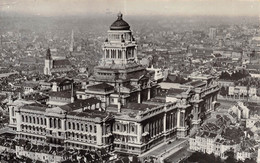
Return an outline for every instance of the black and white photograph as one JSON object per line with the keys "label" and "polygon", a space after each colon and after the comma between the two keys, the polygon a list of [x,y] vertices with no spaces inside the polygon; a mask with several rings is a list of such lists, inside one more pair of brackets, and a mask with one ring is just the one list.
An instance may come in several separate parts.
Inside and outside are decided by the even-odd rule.
{"label": "black and white photograph", "polygon": [[0,163],[260,163],[260,0],[0,0]]}

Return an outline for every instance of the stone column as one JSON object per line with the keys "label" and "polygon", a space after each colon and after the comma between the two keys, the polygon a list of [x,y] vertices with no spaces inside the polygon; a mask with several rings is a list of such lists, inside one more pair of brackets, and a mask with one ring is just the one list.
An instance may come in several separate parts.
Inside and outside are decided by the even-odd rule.
{"label": "stone column", "polygon": [[151,91],[149,87],[148,89],[148,93],[147,100],[150,100],[150,96],[151,92],[149,91]]}
{"label": "stone column", "polygon": [[177,126],[179,129],[180,125],[180,119],[181,121],[180,116],[180,110],[178,108],[177,115]]}
{"label": "stone column", "polygon": [[141,103],[141,92],[139,90],[138,95],[138,103]]}
{"label": "stone column", "polygon": [[143,131],[143,127],[141,123],[140,125],[138,122],[137,127],[137,143],[141,143],[142,135]]}
{"label": "stone column", "polygon": [[136,61],[138,61],[137,54],[137,48],[135,46],[134,53],[134,57]]}
{"label": "stone column", "polygon": [[46,128],[50,128],[50,118],[48,117],[46,117]]}
{"label": "stone column", "polygon": [[97,145],[100,146],[102,145],[102,134],[103,136],[102,132],[102,128],[101,124],[95,124],[96,126],[97,131],[96,134]]}
{"label": "stone column", "polygon": [[166,121],[167,123],[166,118],[166,114],[165,112],[163,119],[163,132],[165,133],[167,128],[166,127]]}
{"label": "stone column", "polygon": [[61,127],[62,131],[63,131],[67,130],[65,128],[65,119],[62,119],[61,122]]}
{"label": "stone column", "polygon": [[18,111],[17,113],[16,111],[17,123],[17,130],[18,132],[21,131],[22,117],[20,111]]}

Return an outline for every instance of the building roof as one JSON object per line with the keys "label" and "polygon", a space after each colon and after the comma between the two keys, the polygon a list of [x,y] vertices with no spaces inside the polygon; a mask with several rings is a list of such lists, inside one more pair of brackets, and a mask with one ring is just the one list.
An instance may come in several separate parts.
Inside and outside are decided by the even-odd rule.
{"label": "building roof", "polygon": [[124,116],[126,115],[133,118],[141,111],[144,111],[148,109],[151,109],[157,106],[158,105],[139,103],[129,103],[125,106],[122,106],[121,108],[121,112],[118,112],[118,108],[117,105],[110,105],[107,107],[107,111],[110,112],[111,112],[116,115],[121,116],[123,115]]}
{"label": "building roof", "polygon": [[62,106],[59,107],[64,110],[69,112],[70,111],[76,110],[82,108],[89,106],[93,106],[92,105],[102,102],[100,100],[94,97],[93,97],[86,99],[82,100],[78,99],[80,100],[77,100],[73,103],[72,103]]}
{"label": "building roof", "polygon": [[47,106],[41,104],[35,103],[31,103],[33,104],[27,104],[23,106],[22,105],[22,109],[30,110],[37,111],[41,111],[45,112],[45,111],[47,107]]}
{"label": "building roof", "polygon": [[130,28],[129,24],[122,19],[123,15],[124,14],[119,13],[118,16],[117,20],[111,24],[113,25],[110,26],[110,30],[129,30]]}
{"label": "building roof", "polygon": [[37,101],[44,100],[50,98],[47,96],[42,94],[36,93],[37,94],[32,94],[24,96],[23,98],[26,100],[30,100]]}
{"label": "building roof", "polygon": [[192,81],[185,84],[185,85],[189,85],[195,87],[199,87],[206,84],[205,82],[198,80],[194,81]]}
{"label": "building roof", "polygon": [[52,79],[48,82],[53,82],[57,83],[58,86],[69,84],[73,83],[73,80],[65,78],[54,78],[56,79]]}
{"label": "building roof", "polygon": [[89,86],[88,85],[87,90],[98,91],[106,92],[109,91],[114,90],[114,87],[104,82],[99,84]]}
{"label": "building roof", "polygon": [[59,67],[68,67],[66,66],[71,65],[69,60],[67,59],[57,59],[53,60],[53,66],[54,68]]}
{"label": "building roof", "polygon": [[65,91],[53,92],[54,91],[49,92],[49,96],[52,97],[68,98],[71,98],[71,90],[67,91]]}
{"label": "building roof", "polygon": [[94,110],[89,109],[85,109],[83,112],[79,112],[73,111],[75,112],[69,112],[68,115],[76,116],[80,117],[95,118],[99,117],[100,118],[104,118],[108,116],[108,113],[106,111]]}

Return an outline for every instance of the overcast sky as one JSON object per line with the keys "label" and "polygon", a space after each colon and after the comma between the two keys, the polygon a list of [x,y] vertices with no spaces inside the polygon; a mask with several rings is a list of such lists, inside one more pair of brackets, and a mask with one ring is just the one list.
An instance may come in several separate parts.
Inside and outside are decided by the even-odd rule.
{"label": "overcast sky", "polygon": [[52,16],[63,15],[78,15],[95,14],[116,13],[121,12],[126,15],[208,15],[231,16],[260,16],[260,0],[0,0],[0,11],[22,13],[30,14],[35,15]]}

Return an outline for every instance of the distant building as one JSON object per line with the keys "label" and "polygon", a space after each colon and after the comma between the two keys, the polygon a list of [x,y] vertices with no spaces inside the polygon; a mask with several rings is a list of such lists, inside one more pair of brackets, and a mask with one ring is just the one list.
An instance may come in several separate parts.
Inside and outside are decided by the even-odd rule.
{"label": "distant building", "polygon": [[237,102],[237,104],[233,106],[230,108],[229,107],[229,112],[232,112],[237,115],[237,116],[239,120],[244,119],[248,119],[249,117],[249,109],[242,103],[244,102]]}
{"label": "distant building", "polygon": [[209,31],[209,38],[213,40],[214,39],[216,38],[217,30],[216,28],[210,28]]}
{"label": "distant building", "polygon": [[50,49],[48,49],[46,54],[44,70],[44,74],[47,75],[52,75],[54,73],[66,73],[71,71],[72,69],[71,65],[68,59],[54,59],[52,58]]}

